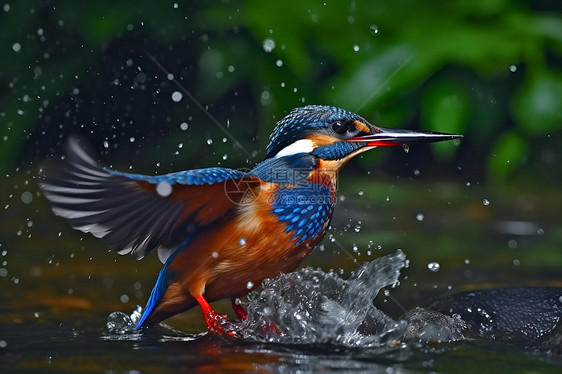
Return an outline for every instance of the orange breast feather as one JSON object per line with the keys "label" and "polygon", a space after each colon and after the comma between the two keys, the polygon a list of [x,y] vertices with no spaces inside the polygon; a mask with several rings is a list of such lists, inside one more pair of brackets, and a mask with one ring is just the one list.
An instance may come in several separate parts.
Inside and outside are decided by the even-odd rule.
{"label": "orange breast feather", "polygon": [[261,283],[263,279],[273,277],[282,272],[287,272],[296,268],[319,240],[307,241],[295,246],[296,239],[289,233],[285,232],[287,226],[278,220],[274,214],[270,213],[272,200],[276,186],[262,182],[254,200],[241,202],[235,209],[232,218],[197,235],[187,248],[177,255],[169,268],[181,279],[183,288],[193,295],[204,294],[209,301],[235,296],[242,296]]}

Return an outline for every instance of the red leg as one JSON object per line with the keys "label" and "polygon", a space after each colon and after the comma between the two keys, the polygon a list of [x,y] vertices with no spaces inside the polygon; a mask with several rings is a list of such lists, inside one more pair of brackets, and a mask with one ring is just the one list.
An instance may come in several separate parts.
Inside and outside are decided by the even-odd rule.
{"label": "red leg", "polygon": [[281,335],[281,331],[277,328],[273,322],[271,322],[267,325],[262,327],[263,334],[267,336],[270,333],[272,333],[276,335]]}
{"label": "red leg", "polygon": [[226,322],[228,322],[226,315],[220,315],[216,313],[202,295],[196,295],[195,298],[201,306],[203,314],[204,320],[210,332],[222,335],[222,334],[226,334],[232,337],[236,336],[233,331],[225,331],[223,325]]}
{"label": "red leg", "polygon": [[236,302],[237,299],[235,298],[231,298],[232,307],[236,315],[240,321],[246,320],[248,316],[246,311],[241,305]]}

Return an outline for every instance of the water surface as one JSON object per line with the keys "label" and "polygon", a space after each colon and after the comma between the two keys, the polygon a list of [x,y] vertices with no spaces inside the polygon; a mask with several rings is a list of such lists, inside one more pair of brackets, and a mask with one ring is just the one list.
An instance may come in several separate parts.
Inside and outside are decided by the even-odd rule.
{"label": "water surface", "polygon": [[[431,298],[465,290],[505,286],[562,286],[560,277],[562,232],[559,213],[562,209],[562,200],[557,191],[546,186],[498,189],[452,182],[444,183],[394,179],[377,181],[345,179],[340,191],[344,198],[337,206],[331,232],[303,264],[312,277],[321,276],[320,288],[330,276],[335,283],[348,281],[361,265],[401,249],[410,262],[407,268],[399,264],[386,278],[377,276],[365,281],[354,291],[362,305],[347,317],[358,318],[354,329],[337,331],[346,317],[337,313],[351,303],[340,298],[341,304],[325,303],[325,317],[304,325],[289,317],[280,328],[288,334],[279,338],[263,335],[251,326],[238,326],[244,333],[236,340],[207,335],[198,308],[168,320],[169,328],[160,327],[137,334],[120,334],[108,332],[106,325],[109,314],[118,311],[128,313],[146,302],[160,266],[155,255],[140,261],[110,253],[102,242],[72,230],[65,222],[53,216],[30,175],[21,172],[2,185],[2,206],[0,292],[0,366],[8,372],[122,372],[141,373],[181,371],[287,372],[324,370],[406,372],[502,372],[559,372],[562,361],[556,352],[536,350],[519,344],[479,339],[435,342],[413,341],[402,343],[396,338],[401,327],[392,328],[404,311],[428,302]],[[377,310],[388,325],[378,325],[363,337],[352,332],[367,330],[359,326]],[[312,292],[295,287],[298,298],[310,298],[312,308],[319,305]],[[235,319],[228,302],[214,304],[218,311]],[[306,308],[298,310],[306,317]]]}

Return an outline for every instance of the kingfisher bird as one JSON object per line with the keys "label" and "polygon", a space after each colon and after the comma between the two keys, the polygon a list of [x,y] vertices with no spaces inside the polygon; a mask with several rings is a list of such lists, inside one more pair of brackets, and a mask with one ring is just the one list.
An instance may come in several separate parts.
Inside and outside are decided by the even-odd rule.
{"label": "kingfisher bird", "polygon": [[269,139],[265,159],[248,172],[220,167],[189,170],[154,176],[124,173],[101,166],[77,137],[71,137],[66,145],[66,157],[61,161],[49,161],[40,170],[40,187],[57,215],[65,218],[76,229],[100,238],[120,254],[131,254],[140,259],[156,247],[163,265],[136,328],[153,325],[199,304],[209,331],[217,334],[230,333],[224,329],[228,318],[215,312],[208,303],[229,297],[237,317],[245,320],[247,313],[236,301],[261,284],[263,280],[294,270],[321,240],[328,229],[336,201],[336,184],[339,169],[357,154],[382,146],[403,146],[419,142],[433,142],[459,138],[463,135],[376,127],[357,114],[332,106],[310,105],[292,111],[278,122]]}

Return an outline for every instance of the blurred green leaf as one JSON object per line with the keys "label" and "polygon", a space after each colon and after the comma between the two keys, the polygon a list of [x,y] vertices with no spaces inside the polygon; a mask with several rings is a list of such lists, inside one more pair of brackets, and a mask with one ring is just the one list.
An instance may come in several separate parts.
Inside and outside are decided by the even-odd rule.
{"label": "blurred green leaf", "polygon": [[[422,102],[421,115],[422,126],[426,130],[459,134],[465,133],[470,119],[471,108],[468,96],[462,87],[455,83],[442,80],[428,86],[425,91]],[[441,142],[443,143],[433,145],[432,149],[440,159],[446,159],[451,158],[456,150],[455,142]]]}
{"label": "blurred green leaf", "polygon": [[541,73],[537,75],[530,75],[529,79],[520,89],[514,98],[512,108],[513,114],[521,131],[527,133],[536,135],[545,134],[551,131],[558,130],[562,127],[562,74],[559,72],[552,72],[548,73]]}
{"label": "blurred green leaf", "polygon": [[[0,35],[5,51],[0,63],[1,93],[0,134],[4,147],[0,149],[0,170],[8,171],[16,165],[33,137],[44,132],[55,138],[61,126],[88,123],[95,117],[104,136],[148,138],[158,118],[168,124],[185,115],[184,107],[167,101],[171,84],[146,56],[147,50],[203,104],[228,109],[222,116],[233,123],[250,123],[242,130],[255,135],[257,148],[264,146],[275,120],[292,108],[308,104],[333,104],[352,110],[381,125],[392,127],[421,127],[436,131],[459,132],[467,135],[460,150],[486,160],[496,139],[510,132],[538,136],[562,130],[562,85],[561,70],[562,42],[560,5],[516,0],[468,0],[415,2],[399,0],[317,2],[258,0],[231,0],[219,3],[135,1],[55,2],[9,3],[9,11],[0,12]],[[128,89],[155,108],[145,108],[149,121],[134,120],[131,109],[140,104],[117,99]],[[431,146],[438,158],[449,159],[459,150],[450,141]],[[136,129],[112,130],[110,120],[127,116]],[[527,147],[537,147],[525,137],[521,138]],[[154,91],[145,97],[140,90]],[[145,76],[139,85],[137,74]]]}
{"label": "blurred green leaf", "polygon": [[492,178],[503,179],[514,172],[524,159],[527,153],[528,146],[524,139],[514,131],[510,131],[502,135],[501,135],[494,145],[488,160],[488,172]]}

